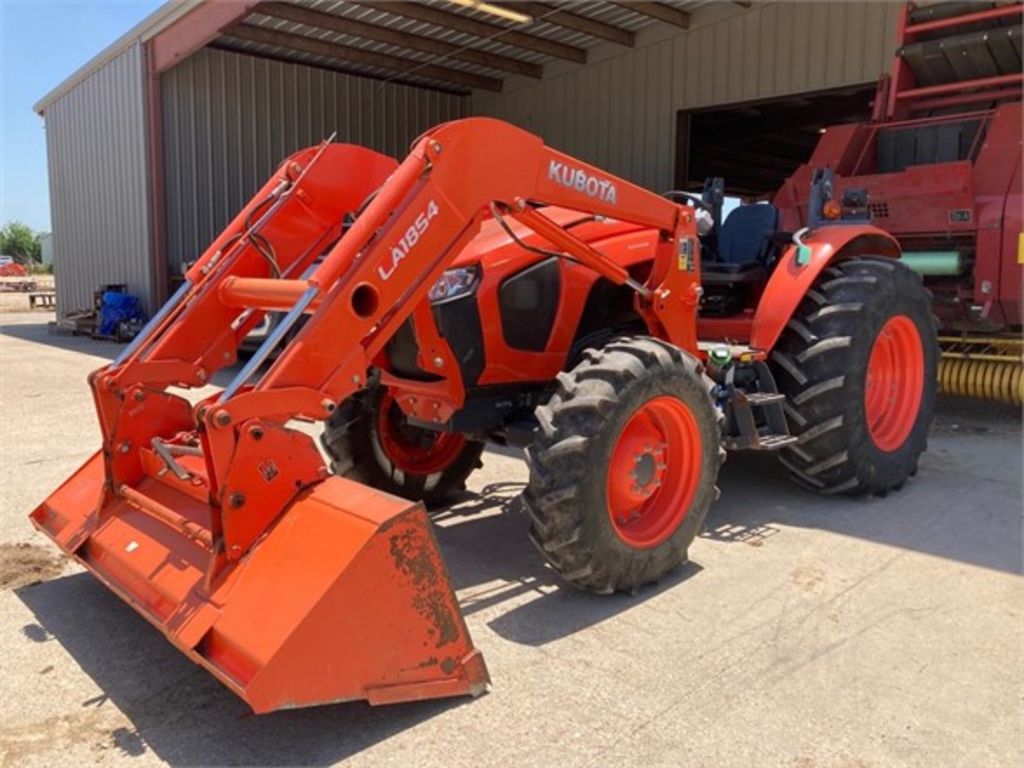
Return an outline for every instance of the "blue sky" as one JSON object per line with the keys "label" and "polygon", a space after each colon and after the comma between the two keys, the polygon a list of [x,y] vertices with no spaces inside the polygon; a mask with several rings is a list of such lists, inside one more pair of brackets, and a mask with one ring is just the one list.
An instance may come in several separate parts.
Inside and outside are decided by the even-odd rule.
{"label": "blue sky", "polygon": [[0,225],[12,219],[19,219],[35,229],[50,230],[45,140],[42,119],[32,111],[32,105],[66,77],[162,4],[162,0],[103,0],[99,2],[79,2],[39,0],[0,0],[0,157]]}

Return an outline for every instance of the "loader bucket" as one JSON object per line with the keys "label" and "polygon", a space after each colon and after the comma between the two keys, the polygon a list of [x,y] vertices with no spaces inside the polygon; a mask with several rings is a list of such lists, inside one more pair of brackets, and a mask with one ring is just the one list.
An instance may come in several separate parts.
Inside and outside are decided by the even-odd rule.
{"label": "loader bucket", "polygon": [[256,713],[358,699],[377,704],[484,692],[489,679],[482,657],[472,645],[423,506],[332,475],[298,494],[259,541],[215,577],[209,577],[217,549],[210,535],[211,510],[199,494],[148,474],[131,490],[115,495],[106,490],[103,456],[97,453],[32,513],[33,523],[166,635],[170,641],[246,701]]}

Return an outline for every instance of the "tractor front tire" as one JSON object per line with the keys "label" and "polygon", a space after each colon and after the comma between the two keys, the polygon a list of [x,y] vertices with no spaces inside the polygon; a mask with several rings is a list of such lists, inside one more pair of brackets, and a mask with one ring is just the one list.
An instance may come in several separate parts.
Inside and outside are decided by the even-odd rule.
{"label": "tractor front tire", "polygon": [[423,501],[427,507],[442,506],[465,489],[465,481],[474,470],[480,467],[484,443],[457,433],[436,432],[408,425],[399,407],[384,387],[377,386],[351,397],[331,416],[321,437],[321,444],[331,460],[331,469],[335,474],[353,479],[389,493],[414,501]]}
{"label": "tractor front tire", "polygon": [[587,349],[579,365],[558,375],[557,388],[548,402],[535,410],[539,425],[534,444],[526,451],[530,475],[523,501],[532,521],[530,537],[552,568],[573,585],[594,592],[632,591],[658,579],[687,560],[687,549],[702,527],[709,506],[719,496],[715,485],[722,458],[719,417],[709,395],[711,385],[696,360],[675,346],[646,336],[616,339],[600,349]]}
{"label": "tractor front tire", "polygon": [[770,358],[780,391],[788,397],[784,405],[790,430],[799,441],[783,449],[780,458],[796,483],[824,494],[877,495],[900,489],[917,470],[920,454],[924,451],[934,408],[938,346],[930,296],[918,275],[896,260],[878,257],[861,257],[840,262],[826,269],[808,293],[783,332]]}

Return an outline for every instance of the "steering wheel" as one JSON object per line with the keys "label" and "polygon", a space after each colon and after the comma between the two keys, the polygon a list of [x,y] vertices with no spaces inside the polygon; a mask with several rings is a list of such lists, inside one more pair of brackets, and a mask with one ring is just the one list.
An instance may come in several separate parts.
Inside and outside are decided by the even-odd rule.
{"label": "steering wheel", "polygon": [[702,209],[709,213],[714,214],[714,210],[713,206],[705,201],[697,194],[679,190],[671,190],[662,193],[662,196],[671,199],[675,199],[682,198],[694,207]]}

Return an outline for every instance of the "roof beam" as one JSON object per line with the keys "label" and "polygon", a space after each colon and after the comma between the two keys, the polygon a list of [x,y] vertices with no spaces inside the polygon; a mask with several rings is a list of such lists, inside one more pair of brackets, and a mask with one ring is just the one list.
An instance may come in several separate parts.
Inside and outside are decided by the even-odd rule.
{"label": "roof beam", "polygon": [[[278,49],[271,53],[255,49],[238,39],[234,39],[225,35],[209,44],[209,48],[276,63],[287,63],[366,79],[371,78],[375,79],[380,76],[369,75],[359,66],[344,61],[326,60],[311,62],[301,52],[282,49]],[[410,86],[425,90],[461,96],[467,95],[467,87],[446,83],[434,83],[428,84],[403,75],[396,75],[388,78],[387,82],[395,84]]]}
{"label": "roof beam", "polygon": [[367,65],[389,70],[403,76],[415,75],[474,88],[498,92],[502,90],[502,80],[434,65],[422,65],[412,60],[368,50],[354,48],[308,37],[248,24],[240,24],[224,32],[225,36],[250,42],[278,46],[287,49],[354,63]]}
{"label": "roof beam", "polygon": [[410,2],[374,2],[358,0],[359,4],[380,11],[395,14],[483,38],[493,38],[497,42],[506,44],[545,55],[582,64],[586,63],[587,54],[585,49],[567,45],[454,13],[444,11],[434,7]]}
{"label": "roof beam", "polygon": [[226,28],[247,16],[257,4],[256,2],[238,2],[234,0],[228,0],[223,2],[202,4],[152,38],[149,43],[149,65],[151,73],[162,73],[181,61],[213,40]]}
{"label": "roof beam", "polygon": [[565,10],[560,10],[547,3],[535,2],[512,2],[495,0],[494,4],[506,7],[529,14],[537,21],[548,23],[631,48],[635,46],[635,36],[631,31]]}
{"label": "roof beam", "polygon": [[659,2],[619,2],[615,4],[629,10],[684,29],[688,29],[690,24],[690,14],[686,12]]}
{"label": "roof beam", "polygon": [[510,57],[473,49],[467,49],[436,39],[409,33],[336,15],[289,3],[279,2],[265,2],[255,10],[261,14],[335,32],[374,40],[405,48],[538,79],[542,78],[543,70],[542,66]]}

